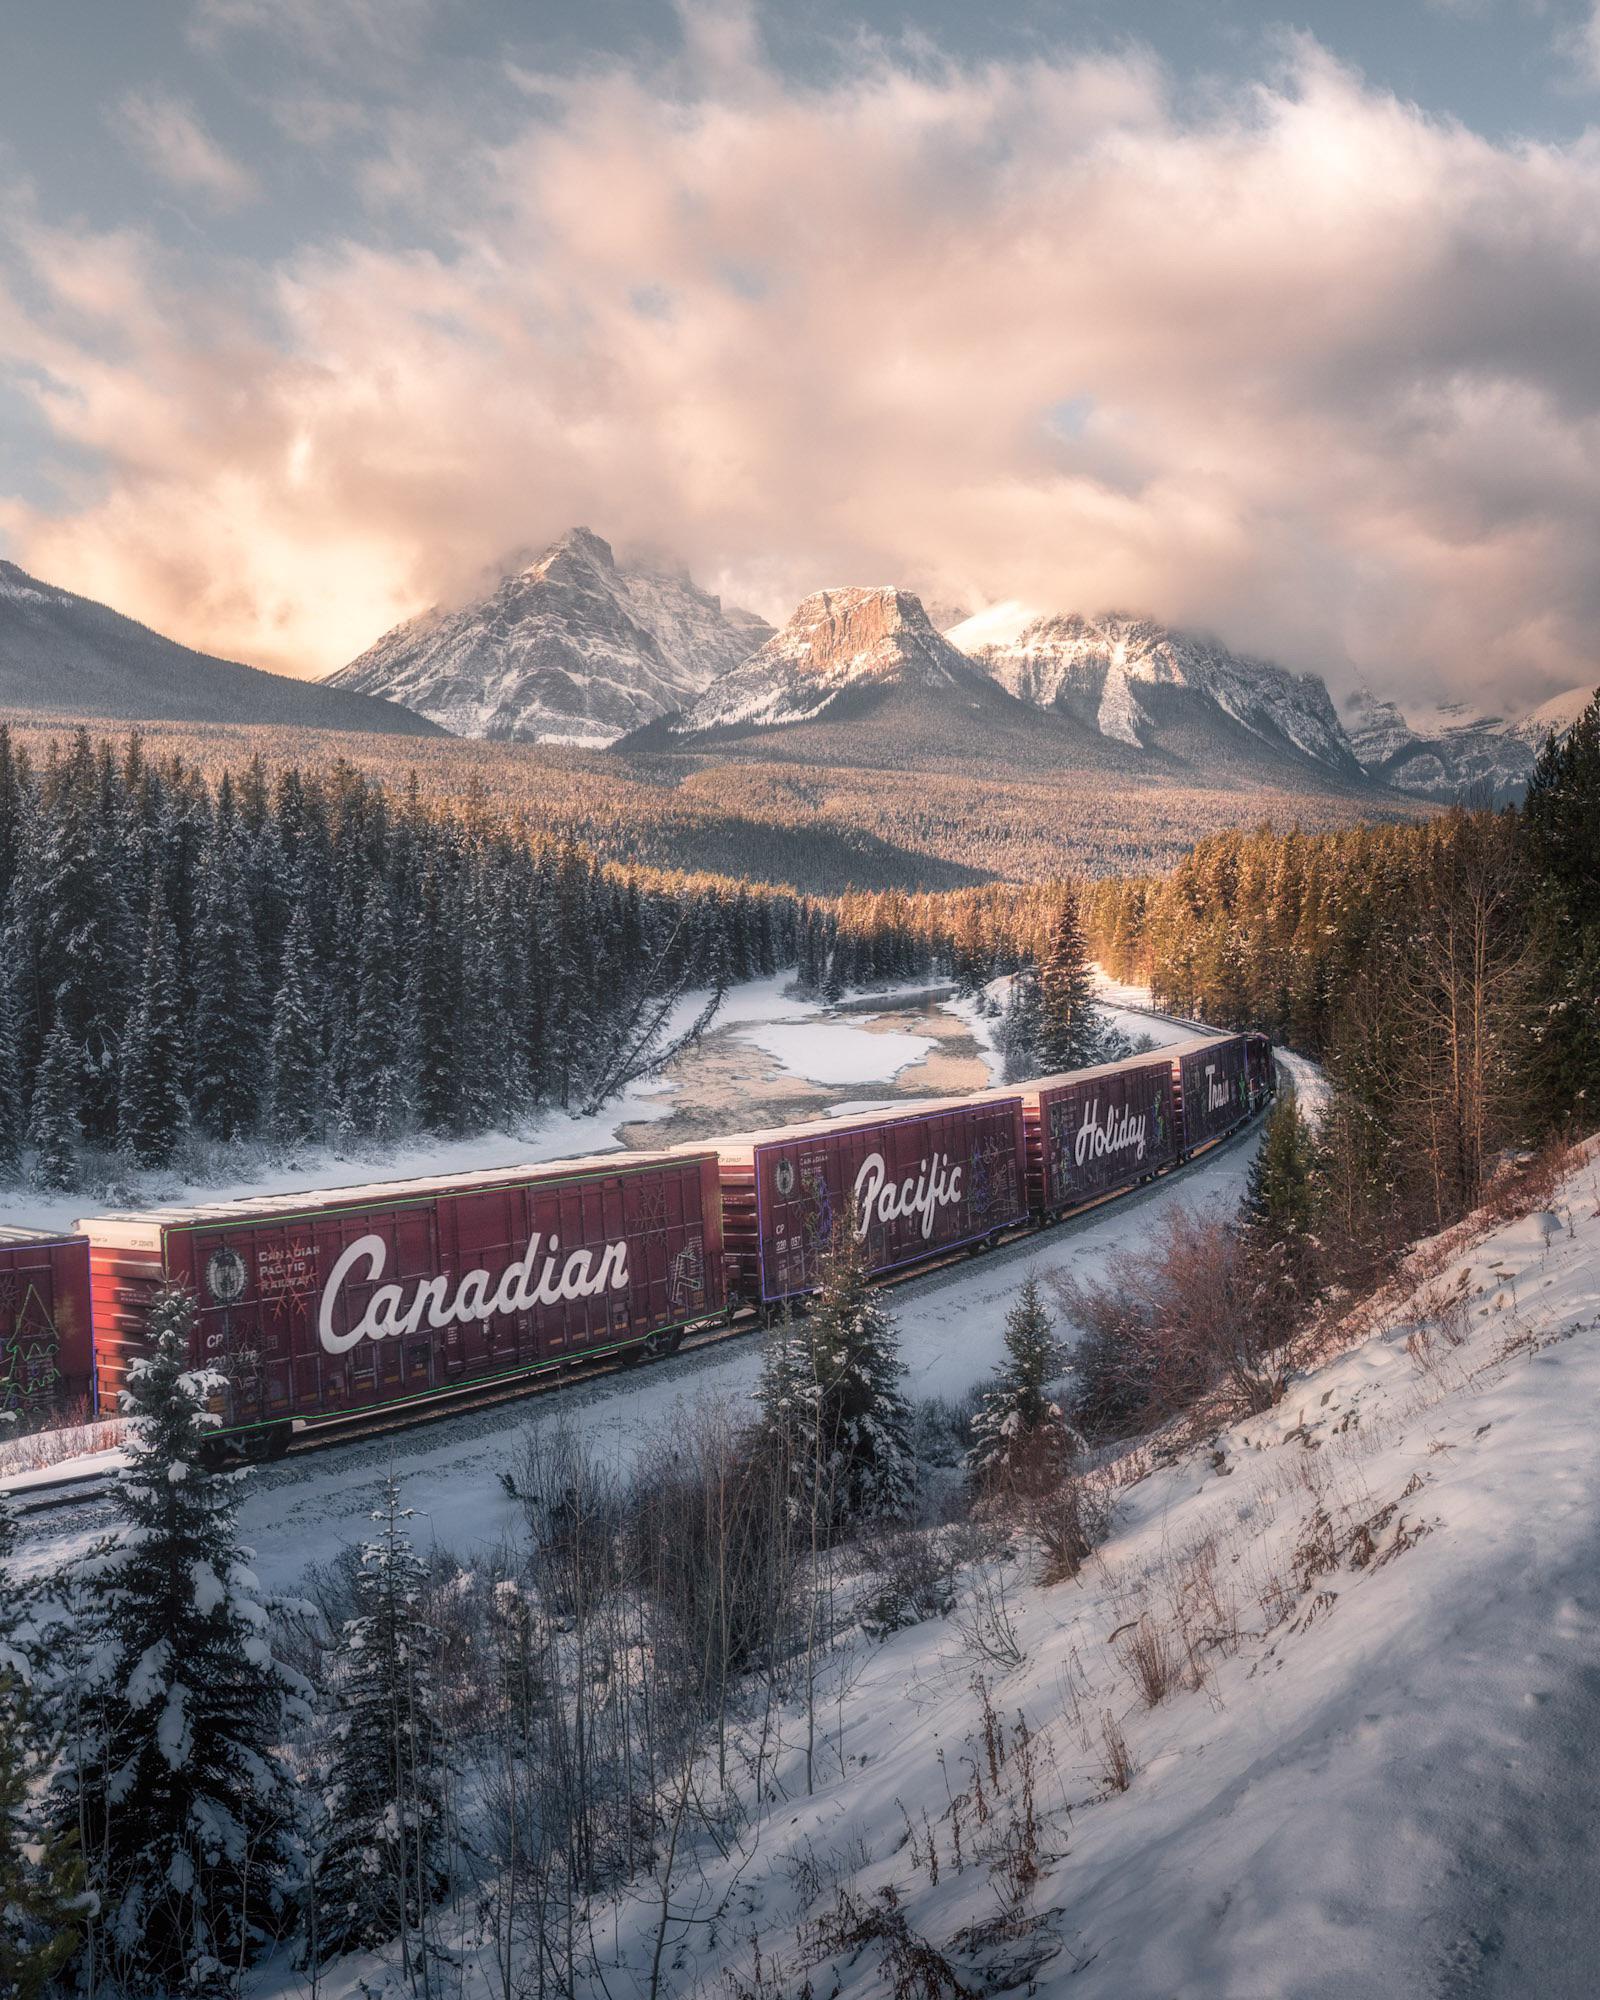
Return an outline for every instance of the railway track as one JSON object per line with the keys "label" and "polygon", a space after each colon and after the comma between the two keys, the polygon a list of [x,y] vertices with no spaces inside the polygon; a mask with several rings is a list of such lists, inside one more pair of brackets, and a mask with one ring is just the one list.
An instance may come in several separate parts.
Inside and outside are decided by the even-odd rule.
{"label": "railway track", "polygon": [[[652,1360],[610,1355],[553,1369],[549,1366],[456,1392],[433,1392],[421,1403],[385,1406],[366,1417],[346,1417],[297,1432],[281,1454],[251,1469],[281,1472],[296,1462],[330,1451],[367,1445],[404,1433],[408,1434],[630,1373],[640,1367],[670,1367],[749,1336],[762,1325],[761,1313],[747,1306],[724,1323],[694,1329],[668,1354]],[[1130,1189],[1109,1193],[1070,1211],[1041,1228],[1028,1225],[1005,1232],[995,1243],[962,1250],[878,1280],[883,1287],[912,1296],[932,1294],[954,1281],[979,1255],[1005,1262],[1027,1254],[1045,1234],[1088,1221],[1110,1205],[1128,1209],[1152,1197],[1190,1166],[1237,1148],[1259,1132],[1263,1110],[1226,1135],[1200,1147],[1179,1164]],[[73,1475],[33,1483],[11,1494],[11,1513],[18,1522],[107,1505],[117,1477],[115,1470]]]}

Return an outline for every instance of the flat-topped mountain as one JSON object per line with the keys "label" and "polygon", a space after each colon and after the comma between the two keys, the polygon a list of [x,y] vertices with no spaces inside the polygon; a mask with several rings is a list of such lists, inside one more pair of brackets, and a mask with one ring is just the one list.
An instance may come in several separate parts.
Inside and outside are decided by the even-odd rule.
{"label": "flat-topped mountain", "polygon": [[681,568],[652,558],[622,566],[605,540],[582,527],[573,529],[530,564],[503,578],[490,594],[454,610],[433,610],[394,629],[327,682],[329,686],[385,696],[468,736],[602,746],[656,718],[689,705],[710,681],[761,645],[771,628],[750,613],[725,609]]}
{"label": "flat-topped mountain", "polygon": [[131,720],[255,723],[426,736],[443,734],[434,723],[388,701],[219,659],[175,642],[107,606],[32,577],[12,562],[0,560],[0,706]]}

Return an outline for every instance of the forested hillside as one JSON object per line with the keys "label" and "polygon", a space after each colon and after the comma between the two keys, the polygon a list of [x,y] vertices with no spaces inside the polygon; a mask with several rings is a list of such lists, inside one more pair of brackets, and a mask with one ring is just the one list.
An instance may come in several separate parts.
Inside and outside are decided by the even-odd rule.
{"label": "forested hillside", "polygon": [[4,912],[7,975],[0,996],[0,1164],[57,1188],[73,1186],[84,1146],[146,1166],[165,1164],[187,1129],[219,1142],[262,1136],[284,1148],[327,1137],[469,1132],[549,1106],[594,1103],[659,1056],[672,1003],[685,986],[716,988],[792,962],[807,912],[794,898],[704,878],[665,878],[607,866],[572,843],[528,839],[471,803],[453,811],[338,764],[317,773],[255,761],[212,782],[179,757],[150,761],[136,736],[119,745],[81,733],[36,765],[0,728],[0,899]]}

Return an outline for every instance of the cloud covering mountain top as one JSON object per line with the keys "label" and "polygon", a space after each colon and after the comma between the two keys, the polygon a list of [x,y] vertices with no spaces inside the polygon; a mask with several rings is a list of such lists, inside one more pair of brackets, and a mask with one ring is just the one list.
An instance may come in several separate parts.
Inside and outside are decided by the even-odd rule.
{"label": "cloud covering mountain top", "polygon": [[1600,157],[1593,144],[1497,143],[1371,88],[1304,39],[1253,85],[1179,99],[1162,68],[1141,53],[962,62],[865,43],[818,81],[769,68],[746,19],[717,13],[674,61],[521,79],[522,112],[486,122],[448,101],[372,125],[355,160],[372,226],[221,259],[140,232],[49,219],[34,195],[0,208],[0,363],[75,476],[57,503],[0,502],[0,531],[16,559],[211,650],[299,673],[328,671],[400,619],[467,596],[492,552],[590,517],[681,553],[710,588],[781,621],[803,595],[842,576],[879,575],[950,602],[1117,605],[1326,675],[1432,700],[1458,695],[1513,713],[1594,676],[1600,608],[1600,383],[1591,361],[1600,308]]}

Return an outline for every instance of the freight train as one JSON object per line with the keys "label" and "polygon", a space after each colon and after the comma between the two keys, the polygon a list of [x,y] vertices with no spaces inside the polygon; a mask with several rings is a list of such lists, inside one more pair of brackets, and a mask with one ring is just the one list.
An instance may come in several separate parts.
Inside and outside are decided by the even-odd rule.
{"label": "freight train", "polygon": [[951,1099],[921,1101],[663,1150],[206,1205],[84,1217],[65,1235],[0,1230],[0,1407],[36,1420],[55,1408],[117,1409],[129,1364],[143,1350],[151,1301],[164,1285],[181,1284],[195,1300],[195,1365],[216,1371],[218,1436],[241,1453],[281,1449],[298,1430],[351,1427],[373,1412],[403,1412],[605,1354],[632,1360],[674,1350],[688,1331],[746,1314],[755,1322],[804,1302],[841,1237],[853,1240],[870,1273],[880,1280],[1047,1225],[1143,1183],[1223,1139],[1261,1109],[1275,1088],[1267,1037],[1207,1034],[1128,1060]]}

